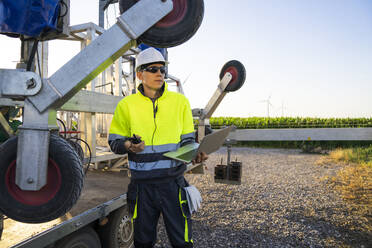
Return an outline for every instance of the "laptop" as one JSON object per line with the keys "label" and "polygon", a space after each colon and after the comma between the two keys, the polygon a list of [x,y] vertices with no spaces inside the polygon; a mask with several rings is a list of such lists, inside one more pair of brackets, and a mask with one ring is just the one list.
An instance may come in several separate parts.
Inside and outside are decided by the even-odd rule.
{"label": "laptop", "polygon": [[212,153],[218,150],[223,144],[225,140],[228,135],[236,126],[230,126],[223,129],[214,132],[204,137],[200,144],[196,143],[189,144],[179,148],[175,151],[165,153],[162,155],[176,160],[178,160],[187,163],[189,163],[196,158],[197,154],[201,152],[208,154]]}

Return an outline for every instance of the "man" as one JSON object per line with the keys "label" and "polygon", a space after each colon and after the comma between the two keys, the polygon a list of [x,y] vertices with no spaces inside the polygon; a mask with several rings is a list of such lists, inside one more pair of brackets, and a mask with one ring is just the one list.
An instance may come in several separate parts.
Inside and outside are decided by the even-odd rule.
{"label": "man", "polygon": [[[128,187],[127,197],[128,207],[134,226],[134,241],[135,247],[153,247],[156,241],[156,229],[160,212],[163,217],[169,239],[173,247],[193,247],[191,215],[188,208],[185,193],[182,188],[188,185],[183,176],[187,166],[183,163],[164,157],[163,153],[176,150],[180,147],[195,141],[193,119],[189,103],[184,95],[167,90],[167,84],[164,80],[166,62],[160,52],[153,48],[148,48],[137,55],[136,64],[137,77],[141,82],[138,88],[139,92],[124,98],[117,105],[110,129],[109,142],[112,151],[119,154],[128,153],[128,157],[131,174],[131,181]],[[207,159],[207,155],[201,152],[193,162],[198,163]]]}

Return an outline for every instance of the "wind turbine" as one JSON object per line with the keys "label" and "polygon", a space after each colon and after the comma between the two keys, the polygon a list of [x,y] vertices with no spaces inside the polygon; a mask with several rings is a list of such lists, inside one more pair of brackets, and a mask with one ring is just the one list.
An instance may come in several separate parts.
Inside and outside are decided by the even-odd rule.
{"label": "wind turbine", "polygon": [[259,102],[263,102],[267,103],[267,116],[269,119],[270,106],[273,107],[275,107],[271,104],[270,100],[271,98],[271,94],[266,100],[263,100]]}
{"label": "wind turbine", "polygon": [[280,106],[278,109],[278,110],[281,109],[281,117],[284,117],[284,110],[288,110],[288,108],[284,107],[284,100],[282,100],[281,108]]}

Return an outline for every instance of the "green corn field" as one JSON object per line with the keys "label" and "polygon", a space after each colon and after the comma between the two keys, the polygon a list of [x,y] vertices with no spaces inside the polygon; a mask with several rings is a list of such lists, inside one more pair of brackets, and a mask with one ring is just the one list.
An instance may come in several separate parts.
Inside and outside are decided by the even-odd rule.
{"label": "green corn field", "polygon": [[210,120],[210,124],[213,129],[217,129],[223,126],[234,125],[240,129],[262,129],[285,128],[351,128],[372,127],[372,118],[322,118],[300,117],[275,117],[271,118],[263,117],[250,117],[246,118],[234,117],[212,117]]}
{"label": "green corn field", "polygon": [[[239,129],[268,129],[291,128],[359,128],[372,127],[372,118],[322,118],[300,117],[275,117],[271,118],[263,117],[250,117],[246,118],[234,117],[214,117],[210,119],[210,124],[212,129],[218,129],[224,126],[234,125]],[[329,149],[337,148],[358,147],[367,147],[371,145],[372,141],[240,141],[236,146],[265,147],[288,148],[295,148],[314,147],[318,146]],[[194,120],[196,126],[198,124],[198,120]]]}

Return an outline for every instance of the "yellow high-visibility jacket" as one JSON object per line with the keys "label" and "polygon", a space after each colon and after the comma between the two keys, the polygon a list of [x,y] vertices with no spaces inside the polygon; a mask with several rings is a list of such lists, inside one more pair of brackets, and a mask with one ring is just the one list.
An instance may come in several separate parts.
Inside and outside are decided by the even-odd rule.
{"label": "yellow high-visibility jacket", "polygon": [[187,143],[195,142],[195,137],[192,114],[189,102],[185,96],[181,94],[167,90],[167,83],[164,82],[161,96],[156,99],[151,99],[143,94],[143,85],[138,86],[139,92],[126,97],[119,102],[115,110],[109,133],[109,143],[113,152],[119,154],[124,154],[128,152],[124,146],[124,142],[135,134],[140,136],[145,144],[145,150],[139,153],[128,153],[129,167],[131,171],[131,177],[135,180],[143,180],[169,178],[176,177],[183,174],[187,166],[181,162],[164,157],[163,153],[175,150]]}

